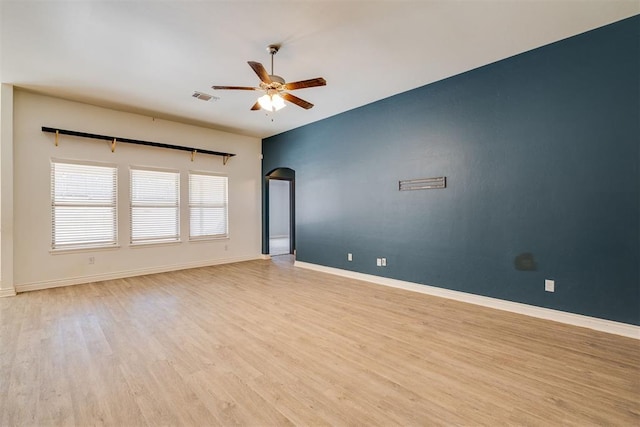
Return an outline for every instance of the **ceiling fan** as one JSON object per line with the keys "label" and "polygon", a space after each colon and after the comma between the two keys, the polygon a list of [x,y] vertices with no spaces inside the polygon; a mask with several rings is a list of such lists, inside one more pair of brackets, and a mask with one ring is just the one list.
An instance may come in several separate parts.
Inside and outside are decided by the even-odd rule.
{"label": "ceiling fan", "polygon": [[305,109],[313,108],[313,104],[287,92],[293,90],[321,86],[327,85],[325,79],[321,77],[311,79],[288,83],[280,76],[274,74],[273,69],[273,57],[280,50],[280,45],[276,44],[268,45],[267,50],[271,56],[271,74],[268,74],[262,63],[251,61],[247,62],[261,80],[259,87],[232,86],[211,86],[215,90],[259,90],[264,91],[265,95],[261,96],[251,108],[252,111],[258,110],[262,108],[268,111],[277,111],[285,106],[285,100]]}

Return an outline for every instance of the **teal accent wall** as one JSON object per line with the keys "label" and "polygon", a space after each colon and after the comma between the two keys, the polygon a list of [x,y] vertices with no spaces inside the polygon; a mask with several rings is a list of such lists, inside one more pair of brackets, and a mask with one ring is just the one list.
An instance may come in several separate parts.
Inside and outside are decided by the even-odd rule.
{"label": "teal accent wall", "polygon": [[[296,171],[296,207],[297,259],[306,262],[403,280],[638,325],[640,321],[640,16],[631,18],[304,126],[263,140],[263,173],[285,166]],[[447,176],[447,189],[398,192],[398,180]],[[544,292],[544,279],[556,280],[556,293]],[[376,267],[376,257],[387,257],[388,267]],[[353,253],[353,262],[347,262],[347,252]]]}

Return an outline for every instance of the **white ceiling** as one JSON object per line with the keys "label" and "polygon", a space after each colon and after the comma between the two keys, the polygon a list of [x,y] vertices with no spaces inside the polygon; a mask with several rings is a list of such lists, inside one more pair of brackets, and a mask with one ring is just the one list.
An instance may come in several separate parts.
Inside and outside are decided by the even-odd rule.
{"label": "white ceiling", "polygon": [[[261,137],[277,134],[576,34],[640,13],[640,1],[596,0],[573,0],[501,1],[497,0],[369,1],[51,1],[2,1],[1,15],[0,76],[2,82],[46,94],[132,112]],[[275,58],[275,73],[290,81],[324,76],[328,86],[297,90],[295,95],[316,104],[310,111],[292,105],[272,115],[249,110],[260,93],[248,91],[212,91],[211,85],[257,86],[258,79],[246,62],[253,59],[271,69],[266,45],[281,42],[282,48]],[[203,102],[190,96],[196,90],[220,97],[217,101]]]}

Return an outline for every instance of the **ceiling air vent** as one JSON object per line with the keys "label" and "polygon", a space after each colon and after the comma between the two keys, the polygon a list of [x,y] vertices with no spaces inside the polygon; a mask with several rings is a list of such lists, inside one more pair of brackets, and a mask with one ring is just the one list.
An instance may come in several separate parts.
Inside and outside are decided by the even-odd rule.
{"label": "ceiling air vent", "polygon": [[197,91],[194,91],[192,97],[205,101],[216,100],[220,99],[219,98],[212,95],[211,95]]}

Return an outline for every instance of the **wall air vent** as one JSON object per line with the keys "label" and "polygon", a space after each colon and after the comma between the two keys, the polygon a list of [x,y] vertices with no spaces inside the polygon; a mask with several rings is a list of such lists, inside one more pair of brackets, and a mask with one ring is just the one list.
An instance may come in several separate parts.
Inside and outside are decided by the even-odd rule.
{"label": "wall air vent", "polygon": [[432,178],[427,178],[419,179],[405,180],[399,181],[399,191],[417,190],[434,189],[439,189],[446,188],[446,177],[436,177]]}
{"label": "wall air vent", "polygon": [[194,91],[192,97],[205,101],[209,101],[211,100],[215,101],[219,99],[218,97],[197,91]]}

